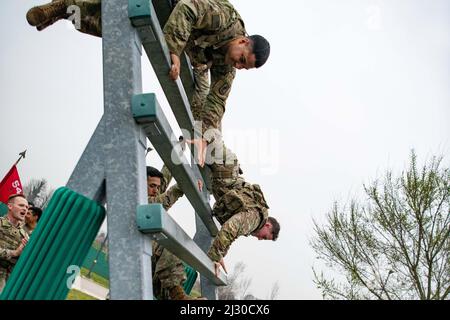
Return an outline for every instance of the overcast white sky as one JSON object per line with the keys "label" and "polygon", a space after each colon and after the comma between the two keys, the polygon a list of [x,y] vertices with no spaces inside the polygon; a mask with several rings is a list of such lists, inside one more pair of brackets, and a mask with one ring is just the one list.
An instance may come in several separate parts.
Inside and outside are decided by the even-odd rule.
{"label": "overcast white sky", "polygon": [[[408,161],[410,149],[415,148],[420,161],[435,154],[445,154],[447,165],[450,148],[450,60],[450,2],[446,0],[293,0],[278,2],[266,0],[232,1],[245,21],[248,33],[260,33],[270,39],[272,52],[267,65],[257,70],[238,72],[228,103],[223,123],[227,143],[239,156],[248,181],[261,185],[271,208],[271,214],[279,218],[282,227],[279,241],[259,241],[251,237],[236,241],[225,259],[229,270],[240,260],[247,264],[247,274],[253,281],[249,291],[259,298],[267,298],[273,283],[279,281],[279,299],[321,299],[320,293],[313,284],[312,266],[321,267],[309,245],[309,239],[313,236],[312,218],[321,221],[335,200],[343,202],[360,193],[363,183],[380,176],[387,167],[400,171]],[[54,188],[65,185],[103,112],[101,40],[78,32],[64,22],[59,22],[40,33],[26,24],[25,15],[29,7],[46,2],[37,0],[17,1],[7,0],[0,3],[0,37],[2,44],[0,51],[0,151],[0,176],[5,175],[22,150],[27,149],[27,157],[18,167],[23,184],[34,178],[46,178]],[[175,123],[151,68],[144,55],[143,60],[144,92],[156,92],[173,127]],[[172,216],[193,236],[194,231],[193,212],[184,198],[171,209]],[[158,167],[162,164],[155,152],[146,162]]]}

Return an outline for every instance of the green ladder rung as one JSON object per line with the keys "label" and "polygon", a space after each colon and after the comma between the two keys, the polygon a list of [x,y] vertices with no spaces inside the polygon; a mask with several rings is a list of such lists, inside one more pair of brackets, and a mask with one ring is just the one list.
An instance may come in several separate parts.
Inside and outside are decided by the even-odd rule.
{"label": "green ladder rung", "polygon": [[0,297],[1,300],[65,300],[75,277],[74,270],[81,265],[105,217],[105,209],[96,202],[85,197],[65,187],[62,187],[56,190],[48,206],[42,215],[30,239],[12,272]]}

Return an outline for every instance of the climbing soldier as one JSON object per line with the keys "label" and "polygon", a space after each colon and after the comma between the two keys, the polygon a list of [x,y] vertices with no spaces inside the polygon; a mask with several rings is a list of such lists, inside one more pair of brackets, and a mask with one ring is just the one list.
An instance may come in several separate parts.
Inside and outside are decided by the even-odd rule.
{"label": "climbing soldier", "polygon": [[[225,110],[225,106],[235,75],[235,69],[248,69],[261,67],[267,60],[270,53],[270,44],[264,37],[257,35],[248,36],[242,18],[228,0],[180,0],[174,8],[163,29],[164,35],[171,55],[172,65],[169,76],[174,80],[178,78],[180,71],[180,57],[183,51],[187,53],[193,66],[195,85],[195,91],[190,103],[194,119],[201,122],[202,128],[202,139],[196,139],[194,142],[197,147],[199,164],[203,167],[205,160],[204,152],[208,143],[209,144],[220,136],[221,121]],[[208,70],[211,78],[210,84],[208,78]]]}
{"label": "climbing soldier", "polygon": [[[201,130],[202,138],[192,140],[196,146],[199,164],[204,166],[206,147],[220,135],[221,122],[225,110],[225,106],[235,75],[235,69],[245,69],[258,68],[265,64],[270,54],[270,44],[264,37],[257,35],[248,36],[242,18],[228,0],[173,0],[175,6],[163,29],[164,34],[170,53],[172,64],[169,75],[171,79],[176,80],[180,72],[180,57],[183,51],[187,53],[193,66],[193,70],[195,86],[194,94],[191,98],[191,107],[194,119],[201,122]],[[68,7],[74,5],[80,8],[80,20],[79,31],[101,37],[101,0],[53,0],[51,3],[35,7],[29,10],[26,17],[30,25],[36,26],[37,30],[42,30],[60,19],[69,19]],[[210,73],[210,84],[208,79]]]}
{"label": "climbing soldier", "polygon": [[[161,300],[196,300],[184,293],[183,284],[186,279],[186,275],[184,266],[181,260],[169,251],[154,241],[152,245],[152,252],[153,290],[156,297]],[[176,184],[166,190],[165,188],[169,185],[171,178],[171,174],[164,165],[163,173],[153,167],[147,166],[147,173],[148,203],[161,203],[165,210],[169,210],[178,199],[183,196],[183,192]]]}
{"label": "climbing soldier", "polygon": [[213,214],[220,223],[223,226],[216,236],[208,252],[208,256],[215,262],[215,271],[217,276],[221,266],[226,272],[226,268],[223,259],[227,253],[232,243],[240,236],[253,236],[260,240],[271,240],[275,241],[278,237],[280,229],[280,225],[276,219],[268,215],[269,208],[259,185],[246,182],[241,175],[241,170],[236,155],[221,142],[216,139],[214,152],[209,155],[209,166],[211,170],[212,192],[216,201],[213,208]]}
{"label": "climbing soldier", "polygon": [[42,209],[38,207],[34,206],[30,206],[25,217],[25,223],[23,226],[24,230],[28,233],[29,237],[36,227],[39,220],[42,214]]}

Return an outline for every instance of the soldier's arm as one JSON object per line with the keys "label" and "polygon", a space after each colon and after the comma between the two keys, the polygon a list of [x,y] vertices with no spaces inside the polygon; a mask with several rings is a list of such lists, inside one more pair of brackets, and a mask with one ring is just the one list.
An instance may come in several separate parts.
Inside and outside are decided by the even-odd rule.
{"label": "soldier's arm", "polygon": [[208,252],[208,255],[213,261],[218,262],[224,257],[225,257],[232,243],[240,236],[247,236],[256,229],[259,224],[260,217],[258,212],[251,210],[253,211],[247,211],[236,214],[224,223],[221,229],[218,233],[213,242]]}
{"label": "soldier's arm", "polygon": [[194,3],[191,1],[185,1],[182,3],[178,4],[169,17],[163,29],[164,36],[170,52],[179,57],[183,51],[190,36],[193,28],[195,26],[200,22],[205,13],[203,6],[203,1]]}
{"label": "soldier's arm", "polygon": [[220,133],[220,126],[225,110],[226,101],[229,95],[236,72],[234,67],[227,65],[213,65],[210,70],[211,74],[211,81],[210,90],[206,99],[206,102],[201,114],[201,119],[203,123],[203,132],[205,135],[205,140],[210,143],[215,140]]}
{"label": "soldier's arm", "polygon": [[20,255],[23,250],[24,247],[28,240],[24,239],[16,250],[14,250],[8,249],[4,247],[0,247],[0,259],[11,261],[11,260],[16,258]]}
{"label": "soldier's arm", "polygon": [[0,259],[5,260],[9,260],[7,261],[11,260],[12,256],[12,252],[13,250],[8,249],[1,247],[0,248]]}
{"label": "soldier's arm", "polygon": [[170,209],[177,200],[184,195],[183,191],[179,188],[177,184],[176,184],[171,187],[165,192],[157,196],[156,201],[157,203],[161,203],[166,211]]}

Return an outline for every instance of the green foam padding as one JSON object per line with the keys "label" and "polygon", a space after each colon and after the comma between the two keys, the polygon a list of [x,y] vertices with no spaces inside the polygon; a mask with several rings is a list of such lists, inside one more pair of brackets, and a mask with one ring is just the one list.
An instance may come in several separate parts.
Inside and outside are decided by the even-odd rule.
{"label": "green foam padding", "polygon": [[197,272],[195,269],[188,265],[184,263],[185,269],[186,274],[187,278],[183,285],[183,288],[186,294],[189,295],[194,285],[197,278]]}
{"label": "green foam padding", "polygon": [[1,217],[7,214],[8,210],[8,208],[6,204],[2,202],[0,202],[0,217]]}
{"label": "green foam padding", "polygon": [[81,268],[82,263],[98,232],[105,217],[105,209],[97,203],[65,187],[62,187],[56,190],[48,206],[42,215],[37,226],[24,249],[21,256],[13,270],[0,297],[1,300],[64,300],[69,292],[71,284],[70,280],[74,278],[74,274],[70,271],[69,267],[74,266]]}

